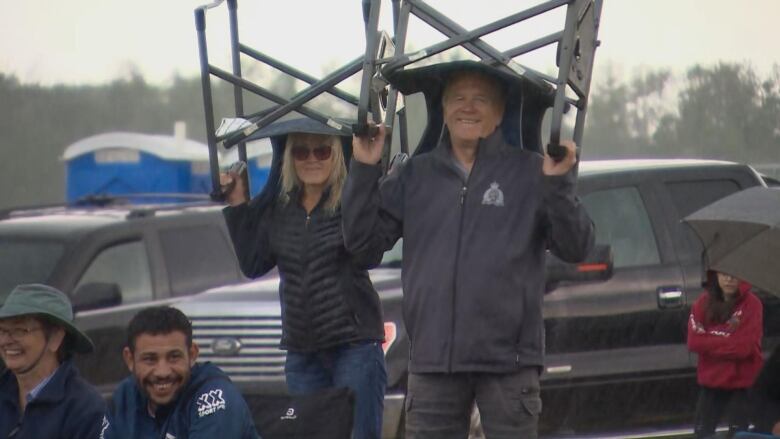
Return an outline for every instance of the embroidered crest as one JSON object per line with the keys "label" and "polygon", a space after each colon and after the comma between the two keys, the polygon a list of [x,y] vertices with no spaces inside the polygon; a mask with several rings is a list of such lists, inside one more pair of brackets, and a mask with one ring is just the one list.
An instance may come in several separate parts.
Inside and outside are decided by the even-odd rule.
{"label": "embroidered crest", "polygon": [[503,193],[499,187],[498,183],[494,181],[494,182],[490,184],[490,188],[486,190],[483,196],[482,204],[487,205],[499,206],[504,206],[504,197]]}
{"label": "embroidered crest", "polygon": [[223,397],[223,391],[220,389],[214,389],[200,395],[197,401],[197,408],[198,416],[202,417],[213,414],[219,410],[226,410],[226,403]]}

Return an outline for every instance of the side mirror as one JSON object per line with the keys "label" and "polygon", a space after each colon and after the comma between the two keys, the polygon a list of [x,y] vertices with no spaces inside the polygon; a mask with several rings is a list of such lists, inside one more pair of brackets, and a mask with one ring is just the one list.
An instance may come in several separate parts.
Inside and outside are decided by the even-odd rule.
{"label": "side mirror", "polygon": [[95,282],[81,285],[73,294],[73,304],[74,312],[119,305],[122,303],[122,299],[120,287],[114,283]]}
{"label": "side mirror", "polygon": [[546,259],[546,286],[545,291],[549,292],[555,289],[561,281],[574,282],[604,281],[611,278],[613,270],[613,258],[611,246],[607,245],[596,245],[584,261],[577,263],[569,263],[565,262],[548,252]]}

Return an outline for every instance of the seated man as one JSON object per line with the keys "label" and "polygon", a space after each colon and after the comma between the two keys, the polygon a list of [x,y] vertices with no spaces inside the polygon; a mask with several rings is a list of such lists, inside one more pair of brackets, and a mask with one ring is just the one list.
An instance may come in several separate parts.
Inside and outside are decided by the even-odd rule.
{"label": "seated man", "polygon": [[89,338],[73,326],[73,314],[70,300],[61,292],[47,285],[31,284],[17,286],[8,297],[0,310],[0,355],[7,368],[0,376],[0,438],[31,439],[89,439],[98,437],[105,408],[105,404],[99,393],[80,376],[71,359],[72,353],[90,353],[95,348]]}
{"label": "seated man", "polygon": [[101,439],[141,439],[152,438],[201,439],[210,438],[241,439],[258,438],[251,414],[243,398],[226,375],[217,367],[209,363],[196,364],[199,348],[192,340],[192,325],[180,310],[166,306],[148,308],[139,312],[128,324],[127,345],[123,351],[123,357],[132,375],[123,381],[115,390]]}

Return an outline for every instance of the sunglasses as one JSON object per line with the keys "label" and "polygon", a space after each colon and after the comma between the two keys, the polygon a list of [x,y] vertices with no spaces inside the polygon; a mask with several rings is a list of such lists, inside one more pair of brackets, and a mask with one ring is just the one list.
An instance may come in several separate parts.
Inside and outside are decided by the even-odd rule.
{"label": "sunglasses", "polygon": [[294,159],[298,161],[304,161],[308,159],[312,152],[316,160],[321,161],[331,158],[332,150],[331,146],[319,146],[311,149],[307,147],[303,146],[293,146],[291,152]]}

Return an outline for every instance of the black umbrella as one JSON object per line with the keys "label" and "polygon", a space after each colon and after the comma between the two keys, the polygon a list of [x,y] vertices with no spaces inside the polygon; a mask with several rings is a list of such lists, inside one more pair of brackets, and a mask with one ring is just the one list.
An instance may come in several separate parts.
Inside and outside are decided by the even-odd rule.
{"label": "black umbrella", "polygon": [[695,212],[684,219],[694,230],[703,242],[710,269],[727,273],[749,282],[759,288],[780,295],[780,271],[777,267],[780,256],[780,188],[754,187],[733,194],[715,202]]}

